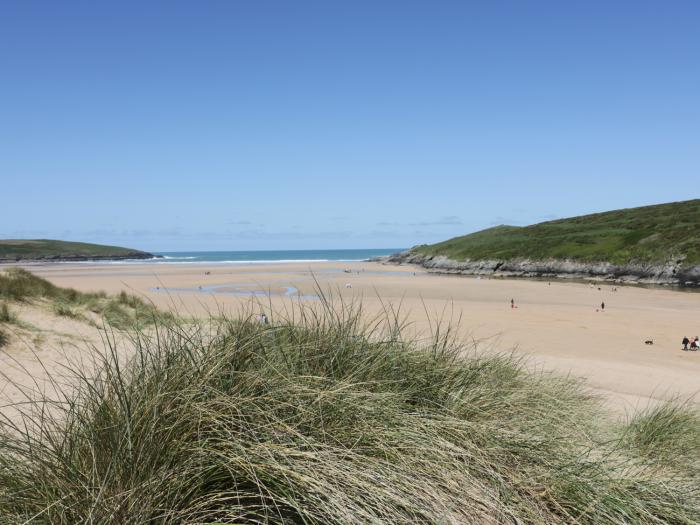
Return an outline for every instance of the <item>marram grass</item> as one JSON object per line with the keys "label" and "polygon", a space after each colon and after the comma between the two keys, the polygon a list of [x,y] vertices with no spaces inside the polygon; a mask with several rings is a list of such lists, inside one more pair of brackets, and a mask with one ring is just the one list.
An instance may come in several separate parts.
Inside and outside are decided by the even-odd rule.
{"label": "marram grass", "polygon": [[83,292],[70,288],[59,287],[46,280],[41,278],[22,268],[12,267],[4,271],[0,271],[0,297],[3,301],[0,305],[0,323],[4,315],[3,308],[7,301],[28,302],[39,300],[48,301],[54,314],[70,318],[86,318],[82,311],[100,315],[110,326],[123,329],[132,327],[136,324],[148,324],[156,321],[160,318],[168,318],[169,314],[159,311],[150,303],[123,291],[118,295],[110,297],[104,292]]}
{"label": "marram grass", "polygon": [[[657,452],[679,432],[696,434],[684,442],[697,441],[697,412],[667,427],[657,419],[632,421],[629,431],[612,429],[593,398],[577,382],[552,375],[528,373],[512,355],[479,356],[453,339],[449,329],[428,340],[411,339],[394,316],[385,322],[364,322],[361,308],[324,298],[318,305],[291,309],[286,318],[273,318],[267,326],[244,314],[238,319],[214,318],[197,324],[166,320],[133,335],[134,350],[128,363],[110,339],[96,374],[74,371],[73,385],[61,403],[38,399],[25,410],[23,420],[6,421],[0,441],[0,523],[5,524],[458,524],[691,524],[700,522],[699,480],[689,465]],[[687,452],[676,446],[669,451],[675,456]]]}

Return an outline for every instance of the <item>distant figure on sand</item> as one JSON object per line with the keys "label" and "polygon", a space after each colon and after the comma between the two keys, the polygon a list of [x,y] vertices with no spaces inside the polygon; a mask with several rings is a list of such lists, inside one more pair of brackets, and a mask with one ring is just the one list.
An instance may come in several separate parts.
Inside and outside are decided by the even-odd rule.
{"label": "distant figure on sand", "polygon": [[698,348],[698,343],[699,339],[697,335],[692,341],[690,345],[690,349],[694,351],[696,351]]}
{"label": "distant figure on sand", "polygon": [[513,297],[510,302],[511,306],[511,308],[515,308],[515,305]]}
{"label": "distant figure on sand", "polygon": [[605,303],[603,302],[601,302],[601,310],[604,311],[605,307]]}
{"label": "distant figure on sand", "polygon": [[683,350],[686,351],[688,350],[688,346],[690,342],[690,341],[687,336],[684,336],[683,341],[682,339]]}

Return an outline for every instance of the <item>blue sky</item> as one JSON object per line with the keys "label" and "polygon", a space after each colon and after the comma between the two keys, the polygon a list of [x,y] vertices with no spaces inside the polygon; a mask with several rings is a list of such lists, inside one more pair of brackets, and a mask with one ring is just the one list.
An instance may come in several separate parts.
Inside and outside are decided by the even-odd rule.
{"label": "blue sky", "polygon": [[484,2],[349,1],[49,2],[7,0],[0,7],[0,237],[44,237],[120,244],[151,250],[401,247],[442,239],[502,223],[521,224],[603,210],[699,197],[700,159],[700,3],[694,1]]}

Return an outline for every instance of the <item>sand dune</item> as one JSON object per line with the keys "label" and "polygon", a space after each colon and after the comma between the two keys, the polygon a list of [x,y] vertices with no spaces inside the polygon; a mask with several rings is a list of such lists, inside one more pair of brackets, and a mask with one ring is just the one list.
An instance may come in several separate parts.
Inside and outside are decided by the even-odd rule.
{"label": "sand dune", "polygon": [[[673,290],[619,287],[615,293],[610,285],[596,286],[581,283],[478,279],[469,277],[433,275],[410,267],[392,267],[374,263],[262,264],[258,265],[188,265],[148,264],[72,265],[68,264],[33,266],[32,271],[58,285],[73,287],[83,291],[105,290],[113,293],[125,289],[146,297],[162,308],[172,308],[195,315],[221,309],[232,312],[253,300],[262,302],[261,308],[279,309],[294,301],[315,301],[316,286],[332,290],[346,299],[362,299],[369,313],[378,312],[387,304],[399,305],[416,331],[426,333],[429,329],[429,318],[450,317],[457,324],[461,336],[474,338],[483,351],[514,351],[528,357],[531,365],[585,377],[592,388],[604,395],[610,407],[620,413],[675,396],[690,398],[700,390],[700,352],[682,352],[680,342],[684,335],[693,336],[700,333],[700,294]],[[600,311],[600,302],[605,302],[605,311]],[[644,340],[654,340],[654,345],[646,345]],[[518,308],[509,307],[512,298]]]}

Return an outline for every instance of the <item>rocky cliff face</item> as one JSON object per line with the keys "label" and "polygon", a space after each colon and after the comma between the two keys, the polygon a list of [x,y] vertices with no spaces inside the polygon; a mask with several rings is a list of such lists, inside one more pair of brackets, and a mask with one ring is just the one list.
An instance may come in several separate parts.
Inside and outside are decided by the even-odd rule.
{"label": "rocky cliff face", "polygon": [[384,262],[390,264],[413,264],[421,266],[433,272],[438,273],[507,277],[524,277],[598,280],[624,283],[657,284],[689,286],[700,286],[700,265],[690,266],[684,265],[682,260],[670,261],[664,264],[633,263],[618,265],[607,262],[586,263],[577,261],[553,259],[544,261],[524,259],[510,260],[477,260],[455,261],[443,256],[432,256],[419,254],[409,250],[387,257]]}
{"label": "rocky cliff face", "polygon": [[4,258],[0,257],[0,263],[35,262],[62,262],[95,261],[113,261],[139,259],[140,260],[158,258],[163,257],[140,251],[138,252],[130,252],[125,254],[115,255],[97,255],[93,256],[64,254],[58,255],[53,255],[34,257],[8,257]]}

